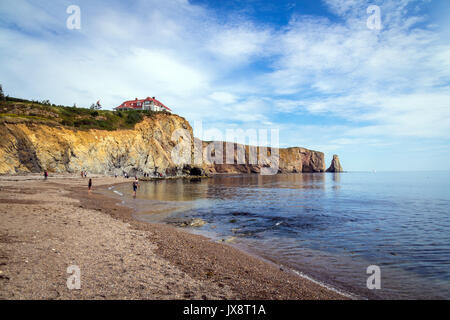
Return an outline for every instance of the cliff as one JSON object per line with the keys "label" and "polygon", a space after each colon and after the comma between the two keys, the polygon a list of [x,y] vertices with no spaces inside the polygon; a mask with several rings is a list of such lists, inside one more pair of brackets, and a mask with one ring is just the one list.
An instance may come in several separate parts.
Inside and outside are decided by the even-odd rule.
{"label": "cliff", "polygon": [[53,172],[78,172],[82,170],[86,170],[92,173],[110,174],[127,172],[132,175],[139,173],[161,173],[173,175],[182,173],[175,171],[184,169],[176,166],[171,159],[171,151],[177,143],[171,140],[173,130],[182,128],[192,132],[192,129],[187,121],[179,116],[161,113],[150,117],[135,125],[134,129],[109,131],[96,129],[80,130],[57,125],[19,119],[3,120],[0,124],[0,173],[40,172],[46,170]]}
{"label": "cliff", "polygon": [[[192,136],[192,129],[188,122],[180,116],[163,113],[157,113],[136,124],[133,129],[122,129],[111,131],[96,129],[81,130],[56,123],[17,118],[2,118],[0,122],[0,174],[8,174],[49,171],[54,172],[79,172],[84,169],[91,173],[106,174],[122,174],[126,172],[131,175],[144,173],[170,175],[213,173],[256,173],[269,166],[264,161],[257,163],[249,162],[249,146],[242,146],[245,150],[245,161],[238,164],[238,145],[234,145],[233,164],[226,164],[225,157],[226,147],[224,143],[224,164],[210,164],[206,162],[195,165],[175,163],[172,154],[175,147],[183,138],[172,140],[172,135],[175,130],[182,129]],[[279,149],[280,158],[276,168],[277,172],[325,172],[324,153],[301,148]],[[209,144],[201,141],[203,154]],[[274,151],[269,149],[265,154],[270,156]],[[195,153],[192,151],[188,157],[192,159]],[[261,149],[255,148],[258,153]]]}
{"label": "cliff", "polygon": [[[221,164],[204,162],[202,166],[205,172],[213,174],[220,173],[260,173],[265,168],[270,169],[272,166],[276,173],[325,172],[324,154],[321,152],[314,151],[299,147],[280,149],[263,148],[233,143],[219,142],[207,142],[201,141],[203,153],[216,155],[218,159],[222,159]],[[278,152],[279,156],[278,161],[271,159],[272,155],[276,156],[275,152]],[[232,161],[227,161],[227,153],[228,149],[230,153]],[[209,145],[212,150],[207,150]]]}

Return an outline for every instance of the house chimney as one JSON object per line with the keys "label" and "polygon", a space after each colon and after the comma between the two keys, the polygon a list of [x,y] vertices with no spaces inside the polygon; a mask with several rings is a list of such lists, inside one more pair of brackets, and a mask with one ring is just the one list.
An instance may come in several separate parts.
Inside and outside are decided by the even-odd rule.
{"label": "house chimney", "polygon": [[157,98],[153,97],[154,100]]}
{"label": "house chimney", "polygon": [[135,98],[135,101],[139,100],[137,99],[139,98]]}

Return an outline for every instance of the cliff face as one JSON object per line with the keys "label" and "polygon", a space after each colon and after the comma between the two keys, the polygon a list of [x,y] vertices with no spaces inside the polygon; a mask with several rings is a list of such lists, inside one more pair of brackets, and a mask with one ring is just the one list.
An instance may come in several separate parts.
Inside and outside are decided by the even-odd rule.
{"label": "cliff face", "polygon": [[[222,142],[211,143],[202,141],[202,149],[204,153],[213,155],[218,159],[222,159],[221,164],[213,163],[205,161],[202,166],[205,172],[213,174],[220,173],[261,173],[263,169],[270,173],[289,173],[312,172],[325,172],[324,154],[319,152],[297,147],[296,148],[278,149],[252,147],[245,145]],[[232,155],[228,157],[233,161],[227,161],[227,152]],[[279,158],[275,156],[278,151]]]}
{"label": "cliff face", "polygon": [[115,131],[91,130],[86,131],[71,129],[65,127],[19,121],[5,122],[0,124],[0,173],[39,172],[46,170],[57,172],[78,172],[82,170],[86,170],[92,173],[115,173],[120,174],[127,172],[132,175],[138,172],[154,173],[158,172],[163,173],[176,174],[177,167],[171,159],[171,152],[176,144],[171,138],[172,132],[177,129],[184,129],[193,132],[187,120],[175,115],[158,114],[151,118],[147,118],[135,126],[134,130],[119,130]]}
{"label": "cliff face", "polygon": [[[183,138],[172,139],[173,132],[183,128],[192,138],[192,128],[186,120],[176,115],[162,114],[157,114],[152,117],[146,118],[136,125],[134,129],[110,131],[93,129],[89,130],[78,130],[62,126],[17,119],[4,120],[0,124],[0,174],[7,174],[48,171],[53,172],[79,172],[84,169],[91,173],[108,174],[122,174],[126,172],[132,175],[139,173],[177,175],[204,171],[208,173],[255,173],[270,165],[264,160],[258,164],[249,160],[249,146],[242,146],[245,150],[245,160],[243,164],[242,157],[235,145],[233,157],[235,164],[209,164],[205,162],[195,165],[181,164],[173,160],[172,153],[177,145]],[[279,160],[276,164],[276,172],[325,172],[324,153],[299,148],[279,149]],[[200,142],[204,153],[212,150],[206,149],[209,144],[205,142]],[[269,150],[265,154],[267,159],[277,150]],[[195,157],[195,152],[189,151],[188,159]],[[193,147],[193,143],[186,142],[188,147]],[[224,161],[226,155],[224,147]],[[193,169],[195,167],[204,170]]]}

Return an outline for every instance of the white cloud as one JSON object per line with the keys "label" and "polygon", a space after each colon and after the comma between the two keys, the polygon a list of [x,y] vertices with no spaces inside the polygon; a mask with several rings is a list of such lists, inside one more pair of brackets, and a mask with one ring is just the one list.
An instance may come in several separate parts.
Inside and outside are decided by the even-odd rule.
{"label": "white cloud", "polygon": [[413,17],[408,19],[404,16],[405,8],[412,1],[403,1],[394,6],[394,1],[384,1],[382,7],[387,19],[384,31],[375,32],[364,27],[360,21],[353,20],[369,2],[362,1],[327,1],[334,11],[347,19],[345,24],[308,17],[295,17],[286,32],[280,36],[280,57],[275,66],[276,70],[264,78],[277,94],[296,95],[298,98],[286,103],[286,111],[293,112],[306,110],[315,115],[331,115],[337,118],[352,121],[354,124],[372,122],[360,130],[372,134],[391,136],[437,137],[448,138],[450,130],[450,88],[450,58],[448,41],[439,31],[422,28],[411,28],[414,22],[421,21],[424,17]]}
{"label": "white cloud", "polygon": [[214,92],[208,96],[216,102],[222,103],[227,105],[232,104],[237,102],[238,98],[234,95],[227,92]]}
{"label": "white cloud", "polygon": [[265,55],[272,50],[268,42],[272,35],[266,30],[258,30],[251,26],[243,25],[243,26],[228,28],[230,29],[221,30],[208,41],[207,48],[215,55],[221,58],[236,62],[243,62],[255,55],[260,56]]}

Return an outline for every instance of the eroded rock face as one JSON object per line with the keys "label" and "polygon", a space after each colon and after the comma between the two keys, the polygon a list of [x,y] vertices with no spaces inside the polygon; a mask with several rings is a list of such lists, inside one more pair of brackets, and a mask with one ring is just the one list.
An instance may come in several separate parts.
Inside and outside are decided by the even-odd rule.
{"label": "eroded rock face", "polygon": [[[216,144],[223,144],[223,164],[209,163],[204,161],[199,163],[194,161],[196,154],[193,141],[186,142],[190,150],[188,156],[189,163],[180,163],[172,159],[172,152],[180,141],[188,141],[179,136],[172,140],[174,131],[182,129],[192,137],[192,128],[184,118],[170,114],[157,114],[150,118],[146,118],[131,130],[108,131],[104,130],[78,130],[56,125],[26,121],[5,121],[0,124],[0,174],[8,174],[49,171],[75,173],[86,169],[89,173],[104,174],[122,174],[126,172],[131,176],[146,173],[150,175],[197,175],[221,173],[259,173],[264,168],[269,167],[270,157],[276,150],[255,148],[257,154],[262,153],[261,161],[251,159],[249,151],[253,147],[233,144],[232,156],[233,164],[226,164],[226,143],[220,142]],[[293,172],[325,172],[324,153],[301,148],[279,149],[279,160],[276,164],[276,172],[288,173]],[[202,149],[202,154],[211,151],[215,156],[217,151],[210,149],[206,150],[210,144],[196,139]]]}
{"label": "eroded rock face", "polygon": [[159,173],[164,174],[169,171],[173,174],[180,173],[184,167],[175,165],[171,158],[171,152],[177,142],[171,139],[172,132],[177,129],[183,129],[193,132],[187,120],[175,115],[158,114],[137,124],[133,130],[119,130],[115,131],[97,130],[77,130],[59,126],[40,124],[26,121],[0,124],[0,173],[14,173],[39,172],[46,169],[52,172],[78,172],[82,170],[86,170],[91,173],[106,174],[121,174],[126,172],[131,175],[143,173],[155,174]]}
{"label": "eroded rock face", "polygon": [[[265,167],[268,172],[281,173],[321,172],[325,171],[324,153],[309,150],[304,148],[292,148],[273,150],[269,148],[252,147],[247,145],[223,143],[222,152],[223,159],[221,164],[214,163],[212,164],[205,163],[203,166],[205,172],[212,174],[219,173],[262,173]],[[231,148],[233,164],[227,163],[227,148]],[[205,151],[211,143],[203,142],[203,150]],[[278,151],[279,156],[278,161],[275,153]],[[217,149],[211,151],[217,155]]]}
{"label": "eroded rock face", "polygon": [[327,172],[342,172],[344,171],[340,163],[338,155],[334,155],[330,166],[326,171]]}

